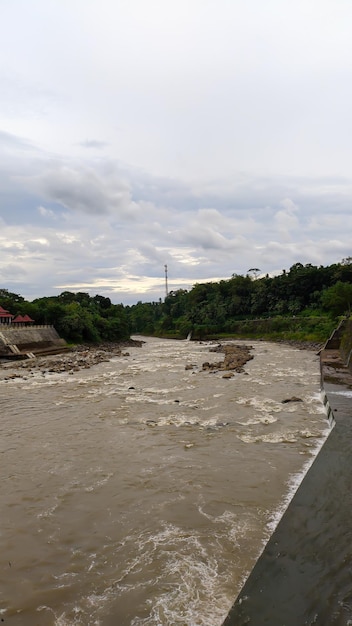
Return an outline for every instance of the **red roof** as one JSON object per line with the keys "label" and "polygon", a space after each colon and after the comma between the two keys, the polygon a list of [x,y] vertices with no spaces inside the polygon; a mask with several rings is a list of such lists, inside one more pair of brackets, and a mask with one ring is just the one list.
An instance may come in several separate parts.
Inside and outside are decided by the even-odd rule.
{"label": "red roof", "polygon": [[12,319],[12,322],[17,323],[30,323],[35,321],[26,314],[24,316],[20,315],[17,315],[16,317],[0,306],[0,318],[8,318]]}
{"label": "red roof", "polygon": [[23,320],[26,322],[34,322],[34,320],[27,315],[29,314],[25,314],[23,317]]}
{"label": "red roof", "polygon": [[12,321],[12,323],[22,323],[26,321],[23,316],[19,315],[17,315]]}
{"label": "red roof", "polygon": [[27,323],[35,321],[26,314],[24,316],[20,315],[17,315],[12,321],[12,323]]}
{"label": "red roof", "polygon": [[13,315],[8,311],[4,309],[0,305],[0,317],[11,317],[12,319]]}

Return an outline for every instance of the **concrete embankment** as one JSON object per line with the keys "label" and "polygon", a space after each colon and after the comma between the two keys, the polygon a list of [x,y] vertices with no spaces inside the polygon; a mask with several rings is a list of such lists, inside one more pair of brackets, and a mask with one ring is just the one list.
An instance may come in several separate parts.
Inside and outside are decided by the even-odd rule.
{"label": "concrete embankment", "polygon": [[342,353],[339,349],[344,331],[339,328],[339,336],[332,336],[321,354],[321,370],[326,409],[335,420],[335,425],[317,457],[306,475],[235,602],[223,626],[242,626],[249,624],[256,626],[301,626],[305,625],[336,626],[352,624],[352,524],[351,520],[352,500],[351,477],[352,407],[352,374]]}
{"label": "concrete embankment", "polygon": [[0,356],[11,357],[15,356],[20,357],[29,354],[43,354],[48,353],[61,352],[66,350],[66,343],[58,334],[53,326],[41,326],[21,327],[17,328],[0,325]]}

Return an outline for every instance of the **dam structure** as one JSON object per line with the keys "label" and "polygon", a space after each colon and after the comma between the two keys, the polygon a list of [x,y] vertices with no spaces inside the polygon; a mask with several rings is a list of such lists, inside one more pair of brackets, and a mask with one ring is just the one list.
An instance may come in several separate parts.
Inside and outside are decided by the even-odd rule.
{"label": "dam structure", "polygon": [[27,314],[24,315],[20,314],[14,315],[0,305],[0,358],[32,358],[36,356],[47,354],[56,354],[67,350],[66,341],[59,336],[53,325],[44,324],[40,325],[36,325],[33,319]]}
{"label": "dam structure", "polygon": [[[298,626],[309,625],[328,626],[346,626],[352,623],[352,490],[351,485],[352,393],[351,345],[346,352],[340,342],[343,329],[339,327],[333,334],[320,354],[322,391],[326,413],[332,427],[331,432],[304,478],[275,530],[261,554],[222,626]],[[352,338],[351,321],[349,321],[349,334]]]}
{"label": "dam structure", "polygon": [[56,354],[66,351],[68,348],[65,340],[60,337],[54,327],[50,325],[41,325],[23,326],[17,327],[11,324],[0,324],[0,358],[33,358],[31,357],[47,354]]}

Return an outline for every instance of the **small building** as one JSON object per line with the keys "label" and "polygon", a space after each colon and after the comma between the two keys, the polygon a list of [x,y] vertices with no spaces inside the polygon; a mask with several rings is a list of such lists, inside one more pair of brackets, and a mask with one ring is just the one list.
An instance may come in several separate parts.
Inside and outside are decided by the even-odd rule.
{"label": "small building", "polygon": [[0,305],[0,324],[11,324],[14,316],[2,307]]}
{"label": "small building", "polygon": [[23,315],[23,316],[19,314],[15,316],[11,314],[11,313],[0,306],[0,324],[5,324],[9,325],[9,324],[17,326],[27,326],[33,324],[34,320],[27,314]]}

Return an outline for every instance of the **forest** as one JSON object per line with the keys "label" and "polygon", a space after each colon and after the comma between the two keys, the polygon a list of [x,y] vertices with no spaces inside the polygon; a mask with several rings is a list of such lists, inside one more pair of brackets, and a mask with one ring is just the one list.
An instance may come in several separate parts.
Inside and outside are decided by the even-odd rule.
{"label": "forest", "polygon": [[307,341],[325,341],[342,316],[351,316],[352,300],[352,257],[348,257],[340,262],[329,266],[295,263],[288,271],[284,270],[277,276],[260,276],[258,268],[249,269],[246,275],[233,274],[229,279],[217,282],[197,283],[189,291],[182,289],[171,291],[163,301],[153,302],[139,302],[134,305],[112,304],[108,297],[81,292],[75,293],[66,291],[57,296],[44,297],[28,302],[21,296],[0,288],[0,305],[15,315],[27,313],[38,324],[53,324],[60,335],[70,343],[117,341],[124,340],[135,334],[153,335],[163,337],[204,339],[224,336],[279,339],[280,338]]}

